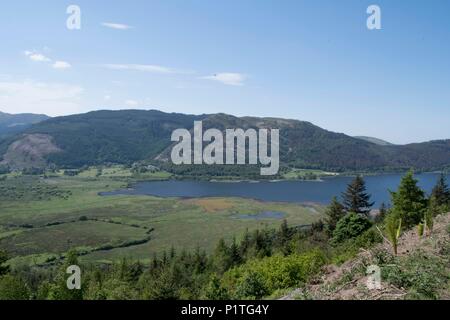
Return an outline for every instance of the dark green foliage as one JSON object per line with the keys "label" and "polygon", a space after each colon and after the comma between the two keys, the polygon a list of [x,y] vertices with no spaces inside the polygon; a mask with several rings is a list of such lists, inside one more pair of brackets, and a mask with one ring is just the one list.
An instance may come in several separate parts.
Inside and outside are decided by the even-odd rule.
{"label": "dark green foliage", "polygon": [[370,228],[372,224],[366,217],[352,212],[348,214],[338,222],[336,228],[333,233],[332,243],[337,244],[344,242],[346,240],[354,238],[360,235]]}
{"label": "dark green foliage", "polygon": [[20,278],[16,276],[10,275],[5,275],[0,277],[0,300],[28,300],[30,297],[30,293],[28,288],[25,282]]}
{"label": "dark green foliage", "polygon": [[331,204],[328,206],[325,213],[327,216],[326,220],[327,228],[328,233],[331,235],[336,228],[338,221],[344,217],[346,213],[345,210],[344,206],[338,201],[336,197],[333,197]]}
{"label": "dark green foliage", "polygon": [[278,232],[277,237],[277,246],[284,255],[288,255],[292,253],[292,251],[290,245],[290,240],[294,231],[290,228],[289,227],[287,223],[287,220],[284,220]]}
{"label": "dark green foliage", "polygon": [[8,256],[6,252],[1,250],[0,251],[0,276],[4,275],[5,274],[9,271],[9,267],[4,265],[7,260],[8,260]]}
{"label": "dark green foliage", "polygon": [[366,188],[364,179],[360,176],[357,176],[348,186],[346,191],[342,194],[343,202],[344,207],[347,212],[353,212],[359,214],[363,214],[367,216],[369,214],[370,210],[374,203],[370,201],[370,195],[366,193]]}
{"label": "dark green foliage", "polygon": [[435,199],[436,205],[439,206],[449,205],[450,203],[450,191],[447,184],[445,176],[442,172],[435,186],[432,191],[431,196],[431,197]]}
{"label": "dark green foliage", "polygon": [[30,167],[32,168],[26,168],[22,169],[22,174],[25,175],[41,175],[45,173],[45,170],[42,168]]}
{"label": "dark green foliage", "polygon": [[214,252],[214,259],[213,257],[215,268],[220,275],[224,273],[227,270],[233,265],[232,257],[231,256],[230,249],[226,244],[224,240],[225,239],[220,239],[219,243],[218,243]]}
{"label": "dark green foliage", "polygon": [[206,287],[204,298],[208,300],[226,300],[230,299],[230,298],[226,289],[221,285],[221,281],[217,274],[213,273],[211,276],[210,280]]}
{"label": "dark green foliage", "polygon": [[243,299],[254,298],[260,298],[265,295],[269,295],[277,290],[290,288],[298,286],[304,283],[319,272],[321,267],[326,263],[326,258],[321,251],[316,249],[302,254],[293,254],[285,257],[278,255],[261,259],[253,259],[242,265],[228,271],[224,276],[222,280],[222,284],[231,294],[232,298]]}
{"label": "dark green foliage", "polygon": [[80,174],[81,171],[79,170],[65,170],[63,174],[66,176],[78,176],[76,175]]}
{"label": "dark green foliage", "polygon": [[137,161],[152,158],[157,155],[170,145],[170,137],[173,130],[180,128],[191,128],[195,121],[203,117],[178,114],[169,114],[157,111],[124,110],[126,111],[99,111],[64,117],[53,118],[35,125],[25,132],[30,133],[40,133],[47,134],[53,137],[57,145],[65,151],[48,156],[51,162],[66,168],[77,168],[87,165],[98,165],[108,163],[130,164]]}
{"label": "dark green foliage", "polygon": [[236,289],[236,296],[245,299],[260,299],[268,294],[269,290],[267,289],[263,279],[262,275],[252,270],[246,273]]}
{"label": "dark green foliage", "polygon": [[412,170],[410,171],[403,177],[397,192],[391,192],[391,196],[393,205],[393,210],[397,212],[402,220],[402,223],[405,228],[410,228],[420,223],[424,215],[424,212],[427,207],[427,201],[424,193],[417,184],[419,182],[414,178]]}

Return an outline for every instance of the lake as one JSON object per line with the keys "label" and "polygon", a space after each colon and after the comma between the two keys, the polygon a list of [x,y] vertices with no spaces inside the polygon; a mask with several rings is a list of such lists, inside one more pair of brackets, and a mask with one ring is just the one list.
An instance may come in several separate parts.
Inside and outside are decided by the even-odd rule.
{"label": "lake", "polygon": [[[353,178],[344,176],[323,178],[323,181],[287,181],[271,182],[267,181],[255,182],[219,182],[197,181],[180,181],[176,180],[143,182],[138,183],[130,189],[99,193],[103,196],[124,195],[149,195],[161,197],[184,197],[188,198],[211,197],[239,197],[256,199],[266,201],[299,202],[297,203],[311,202],[323,204],[328,204],[333,196],[340,196],[348,184]],[[396,190],[400,182],[402,175],[398,174],[384,174],[364,177],[368,191],[378,207],[384,201],[387,205],[390,201],[389,190]],[[421,188],[429,194],[438,179],[439,174],[432,173],[416,174]],[[450,175],[446,175],[449,182]]]}

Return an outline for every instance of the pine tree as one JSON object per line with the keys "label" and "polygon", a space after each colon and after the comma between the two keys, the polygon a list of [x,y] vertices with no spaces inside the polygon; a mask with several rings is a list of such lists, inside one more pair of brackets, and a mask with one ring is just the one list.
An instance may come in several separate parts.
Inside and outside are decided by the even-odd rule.
{"label": "pine tree", "polygon": [[240,243],[240,253],[241,257],[245,257],[246,256],[251,245],[251,236],[249,232],[248,227],[245,232],[242,240]]}
{"label": "pine tree", "polygon": [[279,230],[276,235],[276,245],[281,251],[285,256],[289,255],[291,252],[290,244],[290,240],[292,235],[292,231],[289,227],[287,223],[287,222],[286,218],[282,223]]}
{"label": "pine tree", "polygon": [[236,240],[233,236],[233,240],[229,250],[230,252],[229,251],[231,262],[231,264],[234,266],[239,264],[243,261],[242,260],[239,250],[239,247],[236,242]]}
{"label": "pine tree", "polygon": [[222,274],[226,272],[232,265],[232,261],[230,255],[230,249],[226,244],[223,238],[221,239],[220,239],[215,249],[214,254],[214,265],[218,274]]}
{"label": "pine tree", "polygon": [[361,176],[357,176],[348,186],[346,191],[342,194],[344,207],[347,212],[353,212],[358,214],[362,214],[368,216],[371,207],[373,206],[374,202],[370,202],[370,195],[366,191],[365,181]]}
{"label": "pine tree", "polygon": [[397,192],[391,192],[393,208],[399,214],[399,218],[401,218],[405,228],[409,228],[415,226],[422,221],[427,205],[427,201],[423,190],[418,185],[418,180],[415,179],[412,171],[409,171],[402,179]]}
{"label": "pine tree", "polygon": [[70,266],[75,266],[79,265],[78,260],[78,253],[74,250],[70,250],[67,254],[64,263],[60,269],[59,269],[54,281],[51,285],[49,289],[47,298],[51,300],[83,300],[83,293],[85,289],[82,281],[82,286],[81,290],[76,289],[72,290],[68,289],[67,284],[67,276],[68,278],[67,269]]}
{"label": "pine tree", "polygon": [[198,246],[197,245],[194,255],[194,269],[196,274],[200,274],[204,273],[208,265],[208,257],[205,251],[200,251],[200,247]]}
{"label": "pine tree", "polygon": [[333,198],[330,204],[327,208],[325,213],[327,216],[326,220],[327,228],[328,233],[331,235],[335,229],[337,224],[339,220],[345,216],[345,209],[343,205],[338,201],[336,197],[333,197]]}
{"label": "pine tree", "polygon": [[433,189],[431,195],[435,200],[437,205],[439,206],[446,205],[450,204],[450,191],[446,182],[446,178],[445,178],[444,174],[441,174],[439,179],[438,179],[437,183]]}

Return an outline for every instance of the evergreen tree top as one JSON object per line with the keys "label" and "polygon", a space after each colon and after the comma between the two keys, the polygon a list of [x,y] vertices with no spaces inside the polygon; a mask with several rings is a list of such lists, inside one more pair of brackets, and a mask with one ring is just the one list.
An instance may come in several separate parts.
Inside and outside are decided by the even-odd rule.
{"label": "evergreen tree top", "polygon": [[358,175],[355,179],[351,181],[346,190],[342,195],[344,208],[348,212],[352,212],[360,214],[368,215],[369,212],[374,203],[370,201],[370,195],[366,191],[366,187],[364,179]]}

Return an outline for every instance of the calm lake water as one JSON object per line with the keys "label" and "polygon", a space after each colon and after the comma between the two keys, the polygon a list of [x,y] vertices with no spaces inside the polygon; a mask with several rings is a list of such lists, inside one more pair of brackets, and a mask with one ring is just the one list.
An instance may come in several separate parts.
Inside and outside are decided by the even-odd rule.
{"label": "calm lake water", "polygon": [[[116,195],[150,195],[162,197],[185,197],[189,198],[202,197],[240,197],[257,199],[267,201],[302,202],[312,202],[324,204],[328,204],[333,196],[339,196],[346,188],[347,184],[354,178],[350,177],[339,176],[335,177],[326,178],[321,181],[310,181],[250,182],[226,182],[188,181],[178,181],[172,180],[166,181],[142,182],[135,185],[133,189],[121,190],[110,192],[101,193],[101,195],[107,196]],[[400,182],[402,175],[398,174],[390,174],[386,175],[366,176],[365,179],[368,192],[372,195],[372,199],[378,207],[382,202],[389,203],[390,199],[388,190],[396,190]],[[440,175],[432,173],[415,175],[421,188],[429,194]],[[450,180],[450,175],[446,175],[449,182]]]}

